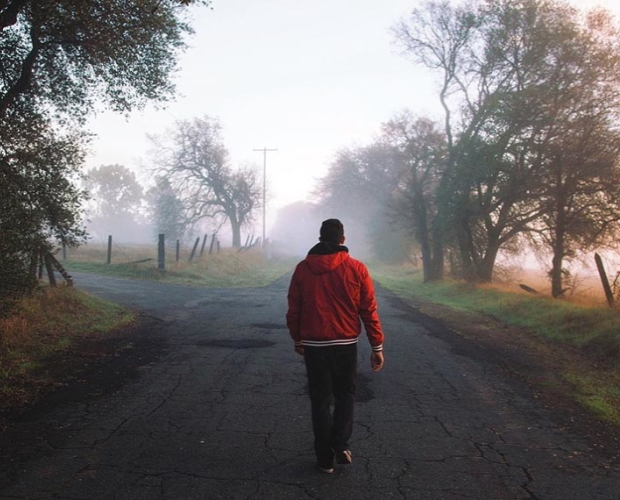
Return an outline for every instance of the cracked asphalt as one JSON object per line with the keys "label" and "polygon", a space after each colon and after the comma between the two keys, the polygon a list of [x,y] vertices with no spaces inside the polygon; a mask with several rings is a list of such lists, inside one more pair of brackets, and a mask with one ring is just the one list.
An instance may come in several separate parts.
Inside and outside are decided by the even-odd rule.
{"label": "cracked asphalt", "polygon": [[484,357],[486,353],[453,347],[449,333],[435,323],[423,324],[415,310],[379,289],[380,313],[386,334],[384,371],[373,375],[369,365],[370,350],[364,337],[360,343],[359,389],[352,446],[354,463],[330,476],[314,470],[310,416],[303,360],[295,354],[284,323],[288,277],[259,289],[208,289],[111,278],[75,273],[76,285],[94,294],[139,309],[150,318],[151,331],[146,342],[160,353],[135,367],[135,375],[113,390],[59,402],[19,421],[1,435],[0,498],[5,499],[350,499],[498,499],[619,500],[620,474],[612,442],[601,445],[568,424],[530,392],[526,384],[507,378],[501,363]]}

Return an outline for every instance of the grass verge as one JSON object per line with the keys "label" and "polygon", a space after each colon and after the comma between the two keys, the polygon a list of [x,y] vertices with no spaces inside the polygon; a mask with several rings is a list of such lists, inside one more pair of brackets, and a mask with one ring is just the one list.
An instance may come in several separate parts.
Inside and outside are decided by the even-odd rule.
{"label": "grass verge", "polygon": [[[93,297],[74,288],[60,287],[55,289],[43,288],[21,302],[17,310],[11,317],[0,319],[0,409],[25,407],[33,401],[41,391],[63,384],[62,378],[68,375],[62,367],[68,361],[81,363],[80,359],[106,357],[114,347],[104,346],[102,341],[112,339],[135,319],[132,312],[116,304]],[[64,263],[69,272],[78,271],[129,278],[214,287],[242,287],[265,286],[292,269],[295,261],[284,259],[268,259],[259,251],[239,252],[231,250],[205,256],[190,263],[186,260],[168,265],[166,270],[159,270],[152,259],[146,261],[149,249],[138,247],[126,250],[122,256],[125,261],[108,265],[104,263],[105,253],[100,247],[83,249]]]}
{"label": "grass verge", "polygon": [[15,313],[9,317],[0,319],[0,398],[5,408],[17,408],[26,406],[35,399],[41,390],[52,387],[62,382],[57,379],[57,367],[64,354],[75,348],[81,342],[107,336],[116,330],[132,323],[134,316],[132,312],[120,306],[89,295],[74,288],[60,287],[55,289],[43,288],[21,301]]}
{"label": "grass verge", "polygon": [[[412,268],[376,266],[372,269],[374,278],[383,286],[409,302],[429,302],[447,306],[455,310],[490,317],[505,324],[523,329],[531,334],[540,345],[551,345],[569,352],[572,363],[558,362],[554,366],[572,389],[572,397],[603,419],[620,425],[620,315],[618,311],[607,308],[575,304],[546,297],[502,290],[489,286],[480,286],[448,280],[438,283],[422,283],[422,273]],[[555,363],[555,359],[548,359],[549,363]]]}
{"label": "grass verge", "polygon": [[[267,259],[261,251],[238,252],[234,250],[228,250],[212,255],[206,255],[192,262],[183,261],[168,263],[165,270],[158,270],[156,261],[137,262],[141,258],[135,258],[135,261],[106,264],[99,260],[84,255],[79,259],[71,259],[64,264],[70,272],[86,272],[119,277],[212,287],[257,287],[267,285],[291,270],[294,265],[294,261],[290,259],[280,258]],[[139,253],[132,256],[139,257]]]}

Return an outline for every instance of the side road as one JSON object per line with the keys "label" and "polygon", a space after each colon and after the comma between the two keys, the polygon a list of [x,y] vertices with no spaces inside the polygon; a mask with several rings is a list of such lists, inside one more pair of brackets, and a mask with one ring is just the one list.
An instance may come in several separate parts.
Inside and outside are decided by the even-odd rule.
{"label": "side road", "polygon": [[23,417],[0,436],[0,498],[147,499],[339,499],[343,498],[480,499],[620,499],[620,472],[615,431],[578,409],[554,390],[542,363],[517,343],[492,341],[510,333],[485,334],[485,325],[459,325],[457,318],[433,319],[381,289],[378,300],[386,333],[386,368],[378,374],[372,374],[368,365],[369,349],[364,340],[360,343],[359,393],[353,443],[354,464],[331,475],[322,475],[313,468],[312,436],[303,363],[294,352],[284,324],[287,278],[260,289],[204,289],[76,274],[76,283],[90,292],[144,311],[147,329],[131,348],[101,368],[91,379],[74,385],[78,393],[69,392]]}

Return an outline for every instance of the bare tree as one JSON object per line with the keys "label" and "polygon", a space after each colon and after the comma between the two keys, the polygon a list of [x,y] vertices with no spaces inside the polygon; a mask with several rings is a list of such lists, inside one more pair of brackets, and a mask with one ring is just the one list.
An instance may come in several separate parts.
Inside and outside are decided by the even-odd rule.
{"label": "bare tree", "polygon": [[241,228],[251,223],[253,214],[260,205],[262,189],[256,169],[250,166],[233,169],[229,163],[228,153],[223,144],[220,122],[210,117],[205,117],[178,121],[167,137],[152,137],[154,162],[157,166],[157,174],[166,178],[183,204],[187,224],[191,225],[204,218],[212,218],[230,224],[233,237],[233,245],[236,249],[241,246]]}

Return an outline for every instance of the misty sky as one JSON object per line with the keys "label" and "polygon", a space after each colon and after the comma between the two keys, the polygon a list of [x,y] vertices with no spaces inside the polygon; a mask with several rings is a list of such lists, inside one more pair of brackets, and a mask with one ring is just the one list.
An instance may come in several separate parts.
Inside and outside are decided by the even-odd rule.
{"label": "misty sky", "polygon": [[[137,171],[148,163],[146,134],[161,134],[176,121],[206,114],[219,118],[224,127],[224,138],[234,164],[254,163],[262,167],[262,154],[252,151],[263,146],[280,150],[268,155],[267,173],[270,196],[267,214],[269,226],[273,221],[277,208],[297,200],[309,198],[317,178],[323,176],[338,149],[369,142],[382,123],[405,107],[418,113],[439,116],[439,110],[433,78],[400,54],[389,31],[391,26],[419,3],[415,0],[213,0],[213,10],[193,9],[196,34],[189,40],[190,49],[182,56],[176,82],[179,96],[163,110],[149,109],[126,118],[110,113],[102,113],[91,120],[91,128],[98,135],[87,163],[88,169],[104,164],[120,163]],[[581,7],[603,5],[619,13],[614,1],[574,0]]]}

